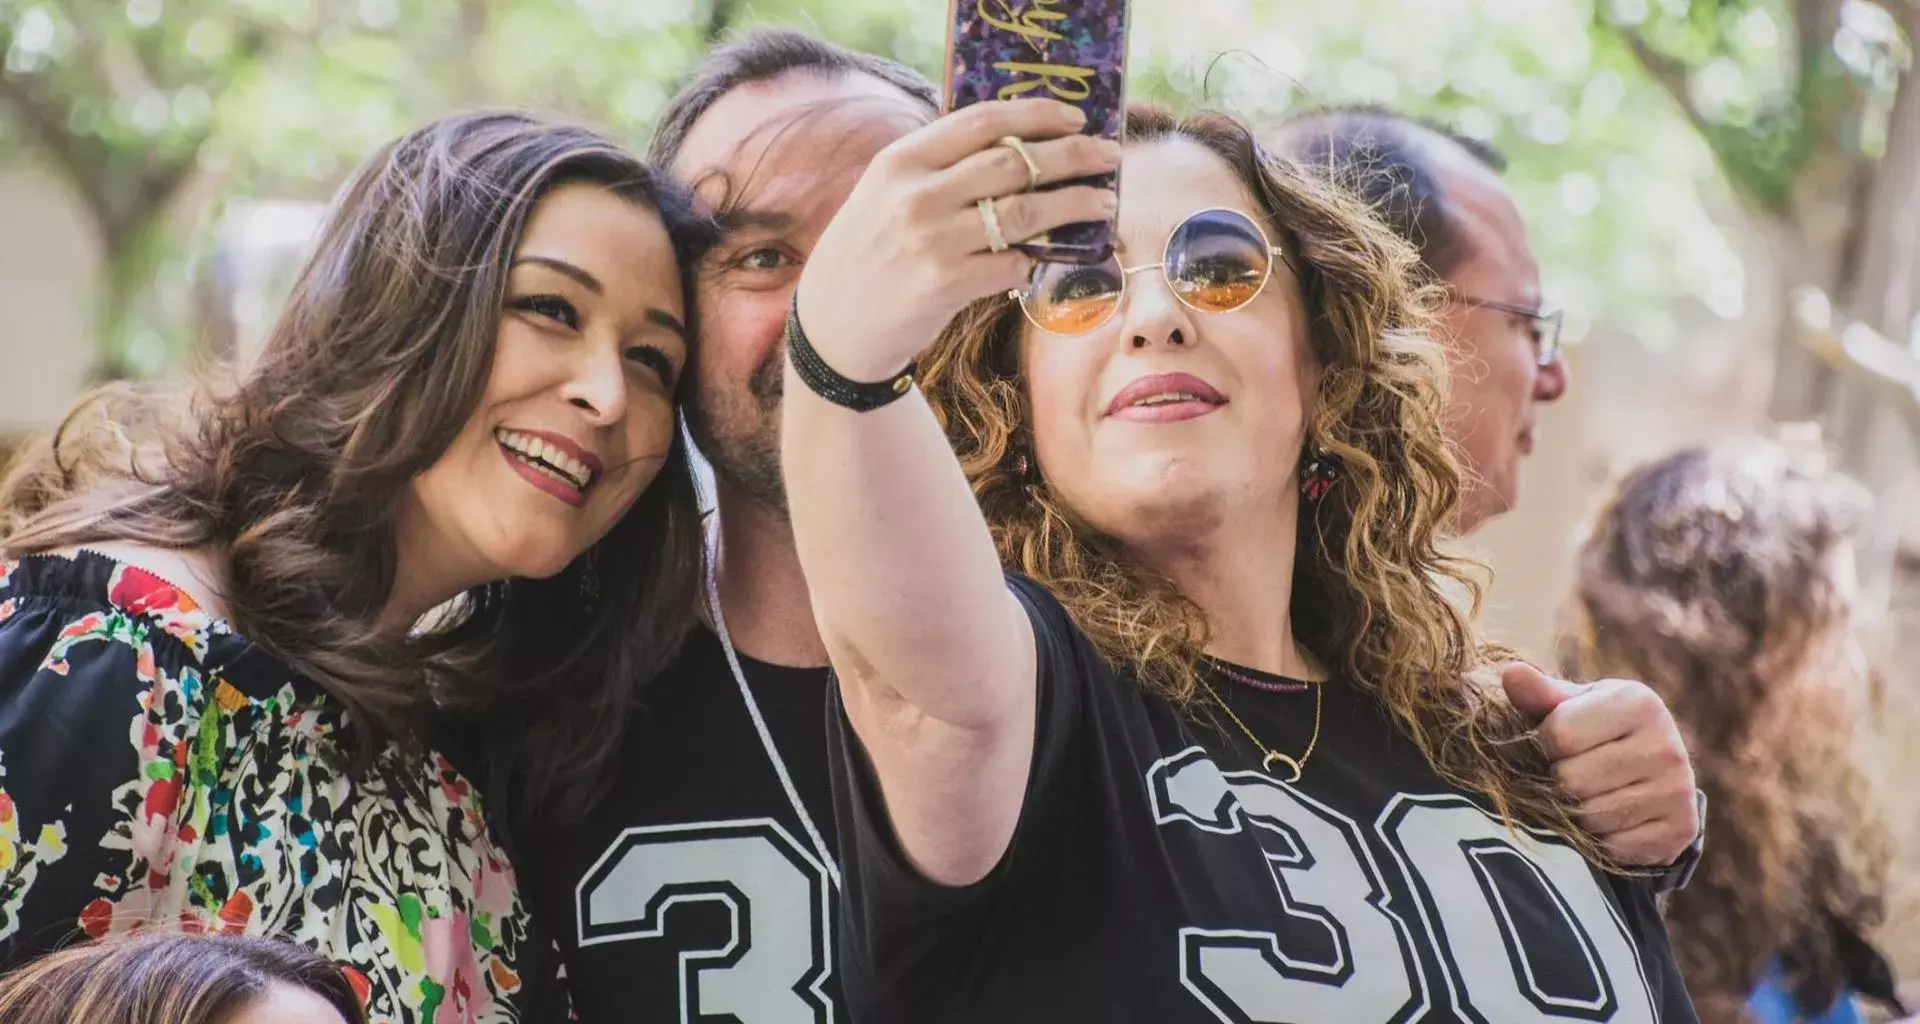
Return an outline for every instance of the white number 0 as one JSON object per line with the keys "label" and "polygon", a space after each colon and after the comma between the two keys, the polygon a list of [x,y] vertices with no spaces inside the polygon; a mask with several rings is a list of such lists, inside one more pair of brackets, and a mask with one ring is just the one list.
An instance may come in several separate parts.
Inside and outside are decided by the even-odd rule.
{"label": "white number 0", "polygon": [[832,965],[828,908],[833,895],[824,868],[777,822],[767,818],[742,821],[627,829],[582,878],[576,897],[580,945],[666,938],[668,910],[680,903],[709,902],[725,906],[732,918],[731,940],[721,948],[684,950],[680,955],[679,1021],[722,1018],[745,1024],[833,1024],[833,1007],[822,989]]}
{"label": "white number 0", "polygon": [[[1182,929],[1182,983],[1222,1021],[1245,1024],[1303,1021],[1367,1024],[1420,1020],[1436,998],[1413,950],[1407,908],[1396,908],[1358,823],[1259,772],[1222,773],[1198,746],[1155,764],[1147,775],[1158,822],[1225,835],[1251,828],[1265,851],[1289,922],[1279,931]],[[1652,1024],[1658,1019],[1632,938],[1579,855],[1569,847],[1515,834],[1460,796],[1402,796],[1392,799],[1374,827],[1415,896],[1414,914],[1425,937],[1442,955],[1444,997],[1459,1019],[1505,1024],[1573,1020]],[[1558,910],[1558,920],[1518,919],[1509,903],[1522,894]]]}

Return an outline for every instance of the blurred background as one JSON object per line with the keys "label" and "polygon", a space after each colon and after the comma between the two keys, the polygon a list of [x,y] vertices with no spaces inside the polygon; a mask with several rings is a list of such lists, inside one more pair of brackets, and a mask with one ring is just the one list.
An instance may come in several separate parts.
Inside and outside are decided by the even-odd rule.
{"label": "blurred background", "polygon": [[[1913,706],[1920,693],[1920,144],[1920,100],[1911,75],[1917,0],[1134,0],[1130,88],[1137,98],[1219,107],[1262,121],[1311,103],[1382,103],[1438,118],[1501,148],[1544,267],[1550,304],[1567,309],[1573,390],[1545,414],[1520,508],[1470,541],[1498,574],[1488,629],[1536,658],[1549,658],[1572,571],[1571,546],[1609,477],[1626,465],[1691,442],[1766,430],[1772,422],[1818,419],[1842,465],[1872,488],[1880,508],[1862,550],[1865,636],[1885,676],[1882,721],[1869,737],[1890,776],[1920,781]],[[641,145],[677,77],[729,30],[759,22],[797,23],[844,44],[900,58],[939,78],[946,0],[0,0],[0,449],[50,425],[89,382],[170,374],[205,356],[244,355],[266,328],[331,194],[368,152],[424,118],[479,103],[534,107],[592,120]],[[1905,897],[1887,939],[1904,976],[1920,975],[1920,905]],[[1908,878],[1920,877],[1920,783],[1902,814]]]}

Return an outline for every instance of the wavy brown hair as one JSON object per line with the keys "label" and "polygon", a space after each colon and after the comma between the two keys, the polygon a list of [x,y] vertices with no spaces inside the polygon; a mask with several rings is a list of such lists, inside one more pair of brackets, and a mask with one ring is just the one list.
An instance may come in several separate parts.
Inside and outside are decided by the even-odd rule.
{"label": "wavy brown hair", "polygon": [[416,752],[435,725],[458,719],[460,740],[485,752],[490,798],[578,810],[617,746],[636,687],[668,663],[691,628],[701,547],[692,479],[679,430],[654,481],[608,535],[553,579],[505,581],[470,590],[443,628],[409,638],[386,635],[376,625],[397,572],[393,518],[414,477],[437,461],[480,405],[492,366],[512,258],[530,213],[550,190],[571,183],[595,184],[659,214],[674,245],[683,293],[714,232],[685,193],[614,142],[585,128],[506,111],[451,116],[414,131],[373,155],[345,189],[255,362],[234,379],[181,397],[120,388],[83,399],[52,439],[20,455],[0,491],[0,527],[9,557],[107,541],[216,552],[223,564],[222,594],[238,630],[324,688],[346,708],[363,768],[393,743]]}
{"label": "wavy brown hair", "polygon": [[12,1024],[222,1024],[281,986],[304,990],[322,999],[349,1024],[362,1024],[366,1018],[352,985],[338,967],[303,947],[267,938],[142,932],[54,952],[0,979],[0,1019]]}
{"label": "wavy brown hair", "polygon": [[[1339,484],[1299,517],[1292,607],[1293,627],[1300,642],[1379,703],[1445,780],[1485,797],[1502,817],[1565,835],[1591,862],[1612,863],[1601,847],[1578,828],[1524,722],[1503,698],[1472,675],[1507,652],[1476,642],[1466,611],[1447,599],[1442,583],[1460,586],[1478,608],[1482,576],[1475,564],[1442,554],[1437,545],[1461,495],[1461,475],[1443,431],[1446,366],[1441,348],[1425,335],[1436,295],[1416,282],[1417,255],[1352,198],[1265,154],[1244,125],[1225,115],[1204,114],[1182,119],[1155,107],[1133,106],[1125,124],[1130,145],[1182,138],[1204,146],[1230,167],[1249,192],[1298,275],[1320,380],[1310,408],[1309,443],[1330,452],[1339,465]],[[1035,446],[1018,356],[1022,317],[1014,300],[992,296],[967,309],[922,361],[919,379],[961,459],[1005,563],[1049,587],[1108,662],[1129,670],[1145,688],[1183,708],[1195,702],[1209,629],[1200,609],[1159,576],[1129,558],[1117,540],[1094,532],[1052,493],[1042,473],[1018,468]],[[1288,450],[1274,457],[1296,464],[1302,453]]]}
{"label": "wavy brown hair", "polygon": [[1881,920],[1890,853],[1887,833],[1854,748],[1867,681],[1848,655],[1851,608],[1834,557],[1862,521],[1867,497],[1857,485],[1826,470],[1818,454],[1758,440],[1689,449],[1638,468],[1621,479],[1581,549],[1570,660],[1580,674],[1641,678],[1666,700],[1685,736],[1710,807],[1703,857],[1691,884],[1671,897],[1668,918],[1675,953],[1704,1022],[1747,1021],[1744,1005],[1771,957],[1782,956],[1803,1008],[1823,1012],[1850,979],[1850,961]]}

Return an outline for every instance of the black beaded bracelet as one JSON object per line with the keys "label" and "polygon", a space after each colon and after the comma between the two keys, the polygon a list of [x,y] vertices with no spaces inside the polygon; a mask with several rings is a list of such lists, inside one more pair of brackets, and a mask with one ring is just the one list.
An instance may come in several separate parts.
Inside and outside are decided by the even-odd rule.
{"label": "black beaded bracelet", "polygon": [[913,387],[916,364],[911,362],[897,375],[884,381],[869,383],[858,382],[843,376],[828,366],[808,341],[799,321],[796,300],[787,317],[785,336],[790,361],[800,379],[814,393],[834,404],[859,412],[871,411],[893,402],[907,393]]}

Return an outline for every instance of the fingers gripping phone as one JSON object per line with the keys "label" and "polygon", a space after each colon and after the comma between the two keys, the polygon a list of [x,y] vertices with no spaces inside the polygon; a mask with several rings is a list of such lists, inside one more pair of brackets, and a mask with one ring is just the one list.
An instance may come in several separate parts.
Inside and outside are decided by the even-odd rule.
{"label": "fingers gripping phone", "polygon": [[[1076,105],[1087,113],[1086,134],[1121,140],[1125,107],[1124,77],[1128,0],[951,0],[944,97],[949,111],[982,101],[1028,97],[1051,98]],[[1103,221],[1065,225],[1016,246],[1038,260],[1086,264],[1103,262],[1111,253],[1113,224]],[[1118,188],[1117,172],[1041,186],[1045,189],[1084,184]]]}

